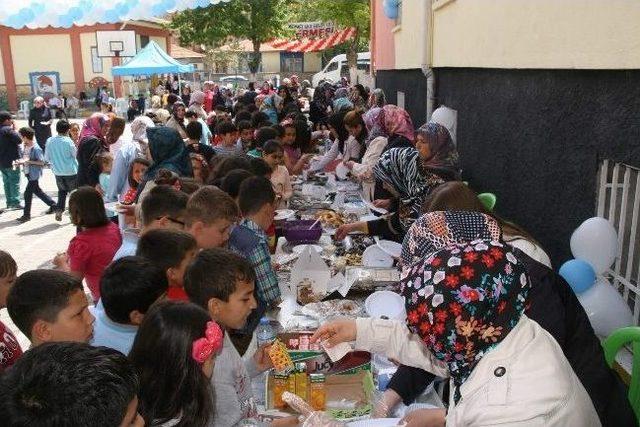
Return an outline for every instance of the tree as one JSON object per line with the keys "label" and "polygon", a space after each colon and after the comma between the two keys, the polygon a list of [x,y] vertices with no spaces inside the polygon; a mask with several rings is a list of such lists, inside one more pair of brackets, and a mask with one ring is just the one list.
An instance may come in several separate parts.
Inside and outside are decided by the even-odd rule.
{"label": "tree", "polygon": [[350,71],[350,75],[351,81],[355,81],[357,62],[357,55],[359,47],[364,45],[368,45],[370,33],[370,7],[369,0],[297,0],[294,10],[295,18],[306,21],[315,20],[319,20],[327,22],[332,22],[341,27],[355,27],[356,33],[353,39],[347,43],[346,55]]}
{"label": "tree", "polygon": [[181,42],[189,44],[203,44],[209,48],[218,46],[235,39],[249,39],[252,43],[253,51],[248,63],[252,76],[255,81],[255,75],[259,68],[261,59],[260,52],[261,44],[271,40],[288,32],[288,6],[292,0],[232,0],[227,2],[196,9],[182,11],[174,15],[169,27],[178,30]]}

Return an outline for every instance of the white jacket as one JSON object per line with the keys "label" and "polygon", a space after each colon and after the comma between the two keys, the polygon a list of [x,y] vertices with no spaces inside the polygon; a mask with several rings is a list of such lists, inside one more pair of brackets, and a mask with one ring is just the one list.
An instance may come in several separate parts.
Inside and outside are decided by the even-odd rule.
{"label": "white jacket", "polygon": [[[528,427],[545,426],[588,427],[601,425],[591,400],[553,337],[534,321],[524,315],[516,326],[501,343],[483,357],[460,388],[461,398],[456,405],[451,397],[446,420],[447,427],[476,426],[498,426]],[[424,369],[442,377],[450,377],[446,365],[434,357],[422,342],[419,336],[411,333],[403,322],[396,321],[358,318],[356,322],[357,326],[356,348],[385,355],[407,365]]]}

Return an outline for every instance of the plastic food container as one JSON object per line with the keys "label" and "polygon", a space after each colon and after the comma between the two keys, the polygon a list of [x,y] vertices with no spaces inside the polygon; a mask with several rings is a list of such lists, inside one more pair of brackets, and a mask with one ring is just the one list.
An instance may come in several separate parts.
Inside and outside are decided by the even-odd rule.
{"label": "plastic food container", "polygon": [[295,221],[286,221],[283,225],[283,232],[284,236],[289,243],[297,244],[306,243],[314,243],[318,241],[322,234],[322,226],[319,221],[310,231],[309,227],[314,224],[315,220],[297,220]]}

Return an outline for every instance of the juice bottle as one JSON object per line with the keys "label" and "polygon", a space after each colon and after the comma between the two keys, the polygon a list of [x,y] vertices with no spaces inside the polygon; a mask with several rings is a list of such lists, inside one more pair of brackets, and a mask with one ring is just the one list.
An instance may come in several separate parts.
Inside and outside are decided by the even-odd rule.
{"label": "juice bottle", "polygon": [[306,363],[300,362],[296,364],[295,380],[296,384],[296,394],[304,400],[307,401],[307,392],[308,384],[306,368]]}
{"label": "juice bottle", "polygon": [[320,411],[324,411],[326,403],[325,374],[311,374],[309,377],[310,386],[309,384],[310,403],[314,410]]}
{"label": "juice bottle", "polygon": [[273,400],[273,404],[274,408],[282,409],[286,407],[286,403],[282,399],[282,394],[286,391],[288,391],[288,375],[274,374]]}

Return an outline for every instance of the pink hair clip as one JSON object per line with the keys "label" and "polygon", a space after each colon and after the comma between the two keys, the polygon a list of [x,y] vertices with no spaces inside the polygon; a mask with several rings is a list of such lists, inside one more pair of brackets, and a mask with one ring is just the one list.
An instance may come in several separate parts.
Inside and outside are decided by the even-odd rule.
{"label": "pink hair clip", "polygon": [[199,363],[203,363],[215,352],[217,352],[221,349],[223,340],[223,331],[217,323],[213,321],[209,321],[206,326],[205,337],[194,340],[192,347],[192,358]]}

